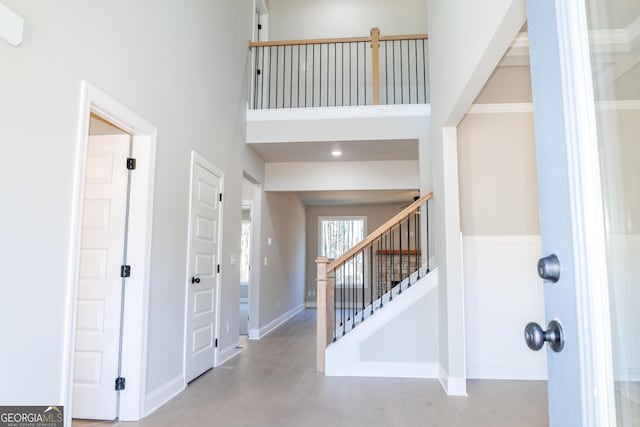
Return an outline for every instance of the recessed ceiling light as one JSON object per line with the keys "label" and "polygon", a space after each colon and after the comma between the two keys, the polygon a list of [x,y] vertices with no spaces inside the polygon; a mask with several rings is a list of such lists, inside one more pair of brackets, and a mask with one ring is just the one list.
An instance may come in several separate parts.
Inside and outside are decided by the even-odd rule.
{"label": "recessed ceiling light", "polygon": [[338,150],[333,150],[332,152],[331,150],[331,155],[335,157],[339,157],[342,156],[342,151]]}

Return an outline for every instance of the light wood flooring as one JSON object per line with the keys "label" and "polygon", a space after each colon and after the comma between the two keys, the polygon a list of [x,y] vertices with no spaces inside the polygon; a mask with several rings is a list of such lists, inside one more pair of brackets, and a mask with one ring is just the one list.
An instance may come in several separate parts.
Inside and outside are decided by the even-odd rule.
{"label": "light wood flooring", "polygon": [[325,377],[314,372],[315,310],[306,310],[260,341],[242,341],[246,346],[240,355],[197,379],[181,394],[147,418],[135,423],[116,423],[117,426],[136,427],[186,426],[247,427],[431,427],[437,426],[450,427],[460,426],[523,427],[548,426],[546,382],[526,381],[502,381],[472,380],[468,382],[468,397],[447,397],[437,380]]}

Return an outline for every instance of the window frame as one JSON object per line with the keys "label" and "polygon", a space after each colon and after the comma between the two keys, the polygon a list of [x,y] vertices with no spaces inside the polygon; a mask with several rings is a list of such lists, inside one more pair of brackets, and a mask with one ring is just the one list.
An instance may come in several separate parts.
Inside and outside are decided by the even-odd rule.
{"label": "window frame", "polygon": [[[324,221],[339,220],[363,220],[363,236],[361,241],[365,240],[368,235],[367,220],[367,216],[361,215],[324,215],[322,216],[318,216],[317,227],[318,238],[317,247],[317,253],[319,257],[322,256],[323,238],[322,234],[323,224]],[[336,282],[335,285],[337,287],[342,288],[344,285]],[[365,280],[365,288],[368,286]]]}

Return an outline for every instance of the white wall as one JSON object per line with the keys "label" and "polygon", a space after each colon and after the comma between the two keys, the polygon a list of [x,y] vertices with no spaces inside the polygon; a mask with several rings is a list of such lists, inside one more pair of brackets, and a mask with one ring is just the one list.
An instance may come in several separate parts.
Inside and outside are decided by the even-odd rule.
{"label": "white wall", "polygon": [[419,187],[420,181],[419,165],[417,160],[406,160],[402,161],[332,162],[304,162],[266,163],[265,185],[266,191],[326,191],[349,190],[396,190],[415,189]]}
{"label": "white wall", "polygon": [[376,26],[380,28],[383,35],[413,34],[426,32],[426,0],[352,0],[348,1],[336,0],[270,0],[269,5],[270,39],[275,40],[335,37],[360,37],[369,35],[370,29]]}
{"label": "white wall", "polygon": [[[68,274],[74,172],[80,97],[80,83],[83,78],[158,127],[150,298],[147,382],[148,393],[182,374],[183,366],[184,301],[190,152],[192,148],[225,170],[224,236],[229,236],[223,247],[222,322],[229,320],[236,327],[220,337],[223,346],[237,340],[238,267],[230,264],[229,254],[239,254],[240,206],[243,159],[251,157],[244,146],[245,134],[246,83],[249,55],[246,45],[251,33],[251,2],[190,0],[185,2],[131,2],[120,0],[98,3],[73,0],[62,2],[29,2],[6,0],[5,4],[26,19],[24,44],[16,48],[0,41],[1,74],[0,85],[0,137],[2,153],[0,157],[0,191],[3,196],[0,255],[4,271],[0,309],[0,323],[14,327],[3,329],[3,341],[9,343],[3,354],[3,382],[0,400],[6,404],[64,404],[63,348],[68,332],[65,317],[73,302],[66,298],[71,279]],[[260,167],[258,160],[251,167]]]}
{"label": "white wall", "polygon": [[433,291],[401,314],[391,323],[383,327],[378,331],[367,338],[360,344],[361,361],[379,363],[438,364],[438,339],[437,320],[438,304],[437,291]]}
{"label": "white wall", "polygon": [[439,373],[438,354],[438,327],[437,323],[438,301],[438,269],[433,269],[431,273],[422,277],[420,281],[403,291],[402,297],[395,298],[363,323],[326,348],[325,355],[326,359],[325,372],[327,376],[399,377],[420,378],[437,378]]}
{"label": "white wall", "polygon": [[493,0],[482,2],[467,0],[431,0],[428,4],[428,14],[431,98],[432,106],[432,159],[421,159],[421,168],[433,168],[435,228],[439,233],[435,236],[437,261],[440,268],[441,284],[439,288],[440,304],[440,360],[443,378],[450,393],[466,394],[464,382],[466,376],[464,310],[464,294],[462,276],[462,247],[459,218],[456,127],[482,88],[525,19],[525,5],[523,0]]}
{"label": "white wall", "polygon": [[[247,143],[259,145],[273,143],[309,141],[314,142],[327,142],[328,150],[332,141],[390,141],[406,139],[417,139],[419,146],[419,160],[413,165],[406,164],[400,168],[392,162],[385,162],[385,171],[381,173],[380,162],[358,162],[354,165],[361,169],[356,173],[342,162],[296,164],[267,163],[267,188],[276,191],[345,190],[350,184],[352,189],[388,189],[421,188],[424,194],[432,190],[430,127],[430,105],[393,105],[388,106],[295,109],[291,110],[249,110],[247,118]],[[339,177],[336,173],[341,171],[343,175]]]}
{"label": "white wall", "polygon": [[[546,360],[544,352],[533,352],[527,348],[523,339],[523,328],[528,322],[535,321],[544,325],[544,290],[542,281],[537,277],[536,266],[541,254],[535,147],[532,112],[520,112],[511,112],[467,114],[458,127],[458,160],[461,222],[463,249],[467,373],[469,378],[515,379],[546,379]],[[484,337],[494,334],[496,324],[500,324],[500,339],[488,340]],[[510,104],[500,104],[500,111],[508,110]],[[526,92],[526,88],[519,88],[518,92]]]}
{"label": "white wall", "polygon": [[419,139],[428,140],[430,107],[426,105],[382,105],[376,106],[305,108],[307,109],[251,110],[247,112],[247,143],[254,144],[305,141],[309,142],[348,141]]}
{"label": "white wall", "polygon": [[538,352],[531,351],[526,345],[523,336],[524,326],[530,322],[545,323],[543,281],[537,277],[536,265],[541,253],[540,237],[536,235],[513,235],[509,236],[463,236],[465,291],[465,312],[467,372],[469,378],[523,380],[546,379],[546,349]]}

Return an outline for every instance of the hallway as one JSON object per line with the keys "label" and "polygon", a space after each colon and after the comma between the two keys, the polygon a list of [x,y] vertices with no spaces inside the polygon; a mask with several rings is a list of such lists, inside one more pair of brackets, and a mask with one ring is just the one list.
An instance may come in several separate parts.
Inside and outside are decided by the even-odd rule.
{"label": "hallway", "polygon": [[150,416],[138,423],[117,423],[115,425],[133,427],[137,426],[304,427],[359,427],[478,426],[505,427],[547,426],[546,382],[532,381],[468,381],[469,397],[446,397],[438,380],[325,377],[314,372],[315,330],[315,310],[307,309],[278,329],[259,341],[249,341],[239,356],[198,378],[180,395]]}

